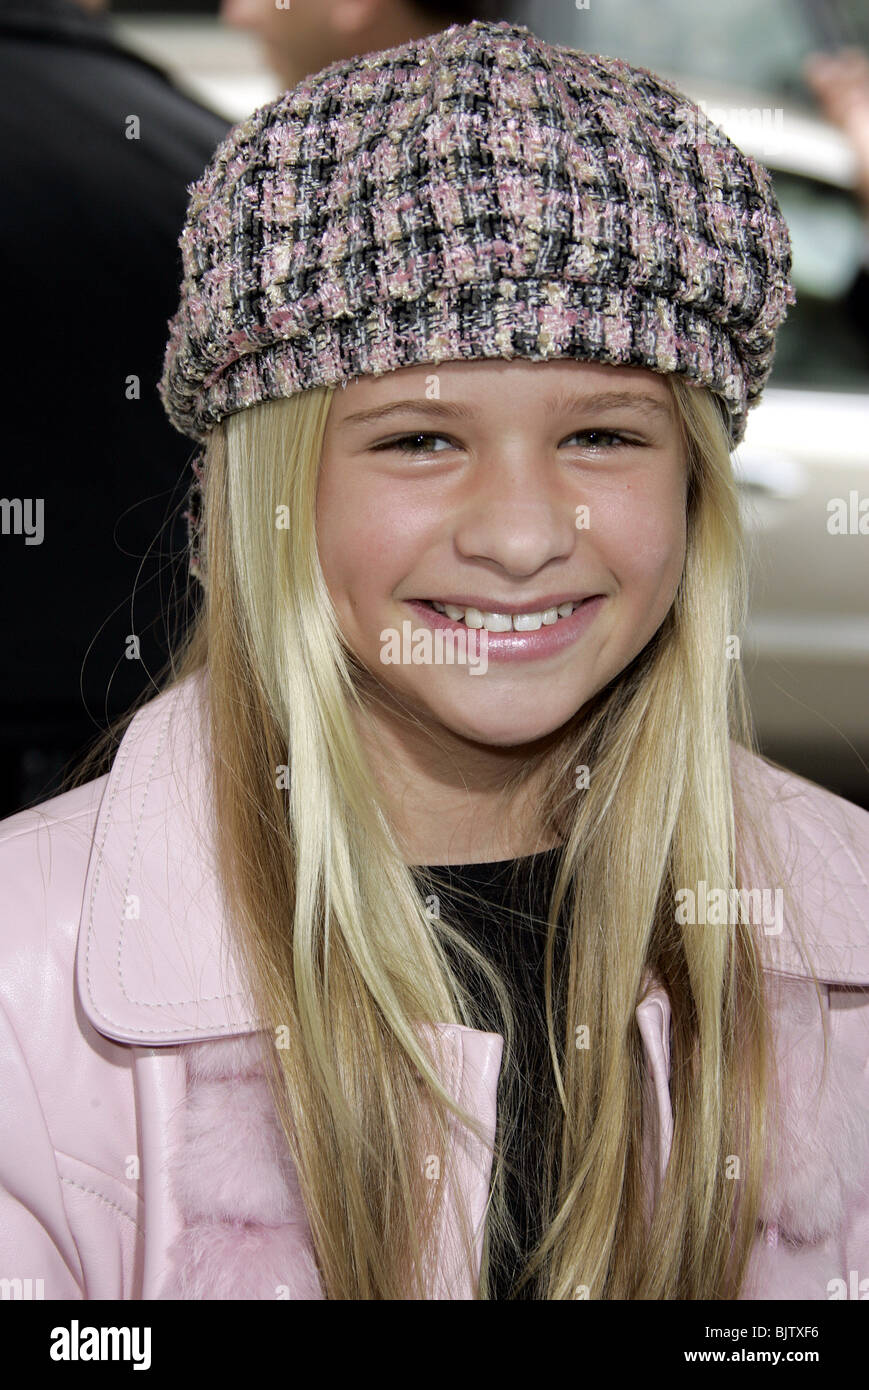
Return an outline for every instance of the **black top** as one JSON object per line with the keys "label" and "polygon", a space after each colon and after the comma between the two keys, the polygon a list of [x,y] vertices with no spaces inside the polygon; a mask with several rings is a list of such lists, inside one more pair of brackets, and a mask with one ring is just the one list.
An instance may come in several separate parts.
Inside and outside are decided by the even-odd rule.
{"label": "black top", "polygon": [[[522,1134],[533,1133],[523,1168],[514,1143],[506,1148],[506,1192],[524,1256],[517,1260],[515,1252],[491,1245],[490,1296],[494,1299],[535,1298],[533,1285],[512,1293],[528,1254],[542,1234],[540,1177],[543,1166],[542,1148],[547,1107],[558,1103],[546,1030],[544,990],[544,957],[546,938],[546,919],[560,852],[557,848],[519,859],[469,865],[416,867],[415,873],[428,875],[442,902],[442,915],[466,933],[481,952],[497,966],[511,993],[517,1029],[516,1043],[521,1081],[519,1120]],[[504,1032],[490,988],[474,990],[481,1014],[476,1025],[485,1031]],[[557,1042],[563,1035],[558,1023],[558,966],[564,958],[564,909],[555,946],[553,986]],[[499,1090],[499,1135],[505,1072],[503,1065]],[[454,895],[456,889],[475,894],[474,904]],[[451,962],[458,964],[456,948],[444,940]],[[518,866],[515,896],[511,893],[511,874],[515,862]]]}

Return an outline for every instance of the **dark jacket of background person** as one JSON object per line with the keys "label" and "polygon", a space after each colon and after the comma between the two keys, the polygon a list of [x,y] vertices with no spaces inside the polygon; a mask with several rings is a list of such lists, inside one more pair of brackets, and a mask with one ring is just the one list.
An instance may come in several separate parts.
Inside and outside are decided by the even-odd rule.
{"label": "dark jacket of background person", "polygon": [[[83,751],[109,719],[123,712],[151,681],[168,656],[165,599],[184,593],[184,503],[191,444],[167,422],[156,391],[169,320],[176,308],[182,270],[178,244],[190,183],[201,174],[229,124],[179,92],[160,69],[117,46],[107,19],[87,14],[65,0],[0,0],[0,252],[3,270],[2,441],[0,565],[3,635],[0,668],[0,817],[55,792],[65,761]],[[41,543],[26,544],[27,513],[6,504],[31,498],[35,521],[41,497],[45,529]],[[140,399],[128,399],[128,377],[138,376]],[[130,633],[139,636],[139,659],[128,659]],[[127,139],[130,116],[138,117],[140,139]]]}

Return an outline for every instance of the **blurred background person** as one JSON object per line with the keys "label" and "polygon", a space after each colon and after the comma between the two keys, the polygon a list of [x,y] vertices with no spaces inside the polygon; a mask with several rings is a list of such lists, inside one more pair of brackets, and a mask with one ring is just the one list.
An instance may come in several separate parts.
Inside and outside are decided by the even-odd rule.
{"label": "blurred background person", "polygon": [[810,55],[805,64],[805,75],[809,86],[827,118],[841,129],[851,144],[857,159],[857,186],[866,214],[869,219],[869,58],[859,49],[844,49],[836,53],[821,52]]}
{"label": "blurred background person", "polygon": [[840,129],[851,145],[856,161],[855,187],[863,211],[865,230],[865,249],[863,262],[847,297],[846,306],[854,320],[869,337],[869,57],[859,48],[844,48],[836,52],[818,52],[809,56],[804,65],[805,79],[826,118]]}
{"label": "blurred background person", "polygon": [[335,60],[391,47],[415,38],[420,38],[455,23],[512,18],[506,0],[292,0],[288,9],[277,8],[274,0],[221,0],[219,14],[225,24],[254,32],[262,43],[264,61],[279,76],[282,87],[289,87]]}
{"label": "blurred background person", "polygon": [[[227,121],[175,89],[160,68],[119,46],[96,0],[80,6],[68,0],[0,0],[0,186],[0,252],[4,273],[4,391],[3,532],[0,536],[4,658],[0,672],[0,816],[53,793],[66,762],[88,744],[104,724],[146,691],[167,657],[163,600],[187,532],[179,514],[191,446],[168,425],[156,392],[169,316],[175,311],[181,263],[177,242],[187,203],[187,184],[198,176],[227,129]],[[42,536],[33,525],[42,504]]]}

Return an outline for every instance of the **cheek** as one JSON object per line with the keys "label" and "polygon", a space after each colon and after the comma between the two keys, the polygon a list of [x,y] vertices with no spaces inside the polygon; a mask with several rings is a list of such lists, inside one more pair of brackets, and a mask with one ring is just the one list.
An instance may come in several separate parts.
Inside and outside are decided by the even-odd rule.
{"label": "cheek", "polygon": [[[608,565],[624,590],[642,591],[651,599],[662,590],[675,591],[683,569],[686,537],[685,500],[682,485],[675,481],[668,488],[643,486],[634,482],[599,503],[597,513],[599,520],[599,545]],[[594,529],[594,511],[590,522]]]}
{"label": "cheek", "polygon": [[321,472],[316,505],[317,543],[321,566],[328,587],[334,599],[339,592],[352,592],[360,596],[363,590],[389,592],[400,579],[403,555],[410,543],[410,530],[405,513],[393,490],[373,486],[371,478],[354,480],[351,470],[325,463]]}

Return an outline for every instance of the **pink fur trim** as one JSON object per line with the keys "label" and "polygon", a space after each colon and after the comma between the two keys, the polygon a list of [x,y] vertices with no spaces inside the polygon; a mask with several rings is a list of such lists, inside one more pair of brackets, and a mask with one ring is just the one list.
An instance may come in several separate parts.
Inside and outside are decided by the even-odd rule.
{"label": "pink fur trim", "polygon": [[177,1202],[186,1220],[233,1220],[277,1226],[287,1221],[304,1219],[304,1209],[285,1137],[279,1128],[267,1084],[264,1077],[243,1077],[218,1081],[201,1081],[191,1086],[181,1122],[182,1136],[173,1168],[173,1184]]}
{"label": "pink fur trim", "polygon": [[185,1054],[188,1076],[193,1080],[216,1080],[261,1075],[264,1067],[263,1056],[264,1036],[261,1032],[194,1043],[185,1046]]}
{"label": "pink fur trim", "polygon": [[225,1300],[308,1300],[323,1299],[323,1294],[307,1226],[291,1224],[274,1227],[211,1222],[188,1227],[172,1246],[172,1269],[159,1294],[160,1299]]}
{"label": "pink fur trim", "polygon": [[294,1167],[277,1117],[264,1073],[263,1034],[255,1034],[186,1045],[185,1052],[188,1086],[185,1102],[176,1118],[170,1161],[172,1189],[185,1227],[170,1249],[170,1268],[158,1297],[162,1299],[318,1299],[323,1297],[309,1226]]}

